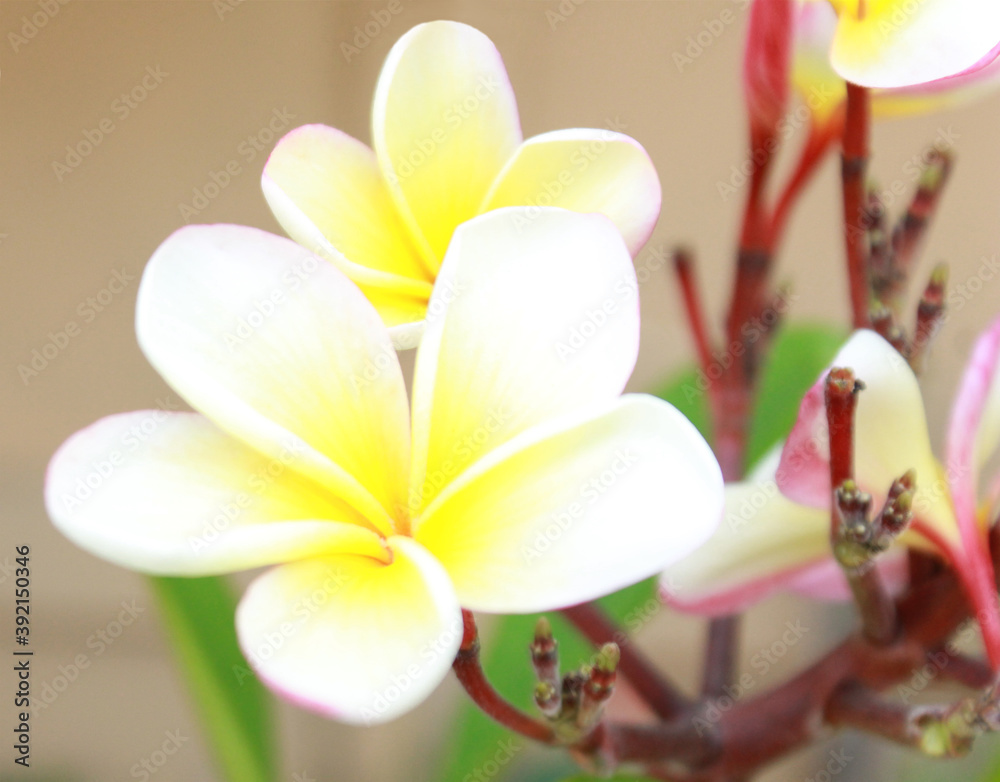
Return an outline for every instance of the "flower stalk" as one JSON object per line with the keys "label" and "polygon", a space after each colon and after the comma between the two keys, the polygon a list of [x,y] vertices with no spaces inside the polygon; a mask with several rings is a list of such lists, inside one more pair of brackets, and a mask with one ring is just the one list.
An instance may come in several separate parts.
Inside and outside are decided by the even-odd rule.
{"label": "flower stalk", "polygon": [[865,328],[870,322],[869,314],[871,291],[868,270],[868,233],[865,225],[866,177],[869,153],[868,146],[870,122],[870,97],[868,88],[848,83],[844,134],[842,145],[842,178],[843,210],[849,291],[853,328]]}
{"label": "flower stalk", "polygon": [[457,678],[469,696],[483,712],[515,733],[545,744],[555,743],[556,735],[551,727],[523,713],[499,695],[487,679],[480,660],[480,645],[477,625],[471,612],[464,609],[462,613],[463,627],[463,636],[461,644],[452,666]]}
{"label": "flower stalk", "polygon": [[[875,558],[883,549],[883,537],[890,531],[870,521],[871,496],[859,490],[854,482],[854,419],[858,393],[865,388],[850,369],[833,368],[828,374],[825,386],[825,402],[830,441],[830,471],[831,485],[836,487],[831,508],[831,541],[836,559],[843,569],[861,616],[864,637],[874,644],[885,645],[893,641],[897,631],[895,607],[874,564]],[[893,486],[897,493],[878,517],[895,530],[898,519],[902,516],[904,527],[909,507],[908,498],[912,498],[912,482]]]}
{"label": "flower stalk", "polygon": [[661,720],[668,721],[687,711],[691,703],[680,690],[654,668],[647,658],[630,642],[628,636],[609,619],[597,604],[588,603],[566,608],[561,611],[587,639],[597,646],[614,641],[619,649],[619,659],[617,669]]}

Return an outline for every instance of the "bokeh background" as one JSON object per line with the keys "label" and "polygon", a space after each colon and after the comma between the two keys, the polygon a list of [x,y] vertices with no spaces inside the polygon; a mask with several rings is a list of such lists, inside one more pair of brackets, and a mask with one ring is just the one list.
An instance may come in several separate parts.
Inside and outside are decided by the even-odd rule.
{"label": "bokeh background", "polygon": [[[0,752],[0,779],[94,781],[129,779],[132,766],[161,745],[170,730],[189,737],[154,779],[206,782],[215,778],[206,745],[158,624],[155,604],[142,578],[84,554],[59,536],[47,521],[41,498],[46,460],[67,436],[103,415],[178,401],[143,358],[134,340],[133,319],[138,278],[148,257],[166,236],[187,221],[242,223],[280,232],[259,191],[259,174],[278,133],[303,123],[326,122],[367,141],[370,101],[381,62],[396,39],[416,23],[443,17],[467,22],[488,33],[502,53],[516,91],[525,135],[566,127],[622,127],[648,149],[663,181],[663,213],[650,247],[667,248],[680,241],[695,247],[710,315],[718,325],[728,294],[733,250],[743,192],[725,198],[719,190],[746,157],[739,70],[746,18],[743,0],[465,2],[437,0],[342,2],[70,0],[36,29],[24,25],[51,3],[4,0],[0,5],[0,321],[2,325],[0,476],[3,521],[0,542],[0,628],[12,629],[14,545],[32,547],[34,686],[41,688],[82,653],[90,664],[34,721],[32,767],[16,768],[8,742]],[[884,187],[914,183],[908,163],[936,138],[956,139],[958,164],[923,257],[920,277],[938,260],[950,261],[954,286],[974,278],[1000,251],[1000,145],[996,144],[1000,94],[930,117],[879,124],[875,130],[873,174]],[[279,710],[284,780],[434,780],[461,692],[450,681],[414,714],[378,729],[347,728],[284,705]],[[790,320],[846,322],[836,160],[828,160],[794,217],[777,272],[798,294]],[[1000,309],[1000,280],[990,280],[954,300],[953,316],[936,344],[925,386],[934,441],[939,444],[957,375],[973,338]],[[675,286],[664,270],[642,285],[643,342],[632,390],[652,389],[692,355]],[[850,614],[781,597],[754,611],[743,647],[743,661],[772,642],[786,621],[803,618],[812,631],[769,674],[768,686],[794,673],[850,626]],[[839,779],[938,778],[968,773],[955,766],[914,762],[901,753],[842,734],[814,752],[801,753],[768,775],[770,779],[811,779],[839,748],[852,756]],[[692,690],[699,676],[702,622],[661,611],[642,631],[639,641]],[[513,779],[541,779],[552,755],[523,753],[503,771]],[[399,12],[350,57],[344,48],[377,12],[392,5]],[[234,161],[239,172],[207,203],[193,200],[216,173]],[[110,645],[93,641],[119,618],[124,600],[136,617]],[[35,376],[19,370],[52,340],[66,342]],[[102,126],[106,129],[92,152],[77,162],[66,152]],[[119,99],[149,76],[145,97],[130,106]],[[5,694],[0,722],[9,737],[15,710]],[[14,693],[14,675],[5,664],[0,692]],[[128,282],[115,293],[105,290],[116,274]],[[57,339],[71,321],[79,327],[68,340]]]}

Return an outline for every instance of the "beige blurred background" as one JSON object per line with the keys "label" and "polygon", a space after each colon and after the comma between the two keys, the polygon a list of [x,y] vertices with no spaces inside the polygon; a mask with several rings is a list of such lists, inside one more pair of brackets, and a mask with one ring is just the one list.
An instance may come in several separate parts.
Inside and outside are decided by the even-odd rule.
{"label": "beige blurred background", "polygon": [[[191,737],[153,779],[201,782],[216,778],[141,578],[82,553],[52,530],[41,501],[46,460],[68,435],[103,415],[177,400],[139,354],[132,322],[138,275],[157,244],[185,221],[180,209],[232,160],[240,170],[192,221],[242,223],[279,231],[259,191],[259,175],[276,127],[324,121],[367,141],[370,100],[381,62],[394,41],[414,24],[442,17],[471,23],[489,35],[502,52],[518,97],[525,135],[566,127],[617,124],[646,145],[658,169],[664,189],[662,218],[650,246],[687,242],[697,248],[710,314],[717,325],[728,293],[730,265],[741,200],[721,198],[718,187],[745,158],[738,69],[745,23],[744,3],[730,0],[507,2],[397,0],[399,13],[350,59],[340,47],[389,3],[231,0],[179,2],[71,0],[25,43],[13,39],[42,4],[3,0],[0,9],[0,229],[2,353],[1,563],[11,564],[15,544],[32,546],[34,680],[39,688],[82,652],[91,664],[34,722],[32,769],[16,768],[8,744],[0,753],[0,779],[119,780],[175,730]],[[942,134],[957,138],[959,162],[922,263],[948,259],[955,284],[974,277],[985,259],[1000,254],[1000,150],[996,133],[1000,95],[933,117],[879,124],[874,137],[874,174],[884,186],[911,181],[909,160]],[[379,729],[352,729],[282,706],[283,780],[430,780],[459,691],[450,681],[421,710]],[[829,160],[794,218],[778,271],[799,293],[792,320],[843,320],[846,310],[837,219],[837,165]],[[662,272],[643,285],[643,346],[632,388],[648,389],[691,354],[672,279]],[[926,386],[935,441],[939,438],[959,369],[974,336],[1000,308],[1000,281],[992,280],[964,302],[937,344]],[[784,598],[756,612],[743,659],[772,642],[775,629],[801,616],[817,629],[783,661],[773,681],[795,673],[851,620]],[[660,614],[640,639],[691,688],[698,676],[701,623]],[[80,329],[37,376],[22,377],[18,369],[72,320]],[[849,746],[857,758],[840,778],[870,779],[871,764],[895,758],[839,736],[830,748]],[[88,640],[109,626],[134,599],[138,617],[100,653]],[[104,121],[114,125],[88,156],[66,171],[67,150]],[[770,778],[806,778],[827,760],[803,754]],[[0,570],[0,627],[10,631],[13,576]],[[119,100],[146,78],[151,90],[131,108]],[[13,706],[5,694],[0,714],[3,735],[10,736]],[[128,281],[119,293],[101,293],[117,273]],[[13,675],[4,664],[2,693],[13,693]],[[675,53],[692,58],[679,68]]]}

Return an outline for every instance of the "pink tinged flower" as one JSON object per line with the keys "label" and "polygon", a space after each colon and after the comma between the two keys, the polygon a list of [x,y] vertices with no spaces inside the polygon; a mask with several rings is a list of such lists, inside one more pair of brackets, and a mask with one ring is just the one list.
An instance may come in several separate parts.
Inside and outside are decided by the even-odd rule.
{"label": "pink tinged flower", "polygon": [[309,708],[348,722],[374,723],[393,718],[419,703],[446,675],[462,637],[461,609],[532,613],[586,601],[658,572],[705,541],[718,523],[722,505],[721,473],[705,441],[669,404],[645,395],[620,395],[636,359],[639,329],[635,276],[628,249],[610,219],[557,209],[508,208],[475,218],[458,228],[440,269],[416,363],[411,403],[388,331],[372,304],[340,271],[287,239],[239,226],[193,226],[178,231],[157,250],[143,274],[137,309],[137,332],[144,354],[197,413],[139,412],[108,417],[71,437],[51,460],[46,487],[46,505],[56,526],[81,547],[120,565],[158,574],[205,575],[275,565],[252,583],[237,609],[237,630],[247,658],[269,686]]}
{"label": "pink tinged flower", "polygon": [[376,88],[372,113],[372,148],[338,130],[322,125],[308,125],[292,131],[278,142],[263,171],[263,192],[280,224],[293,239],[332,263],[360,286],[390,329],[397,347],[412,347],[419,338],[432,287],[456,226],[476,215],[505,206],[557,206],[580,212],[601,212],[613,220],[633,256],[650,236],[660,210],[661,192],[657,174],[643,147],[610,124],[608,129],[564,129],[523,140],[514,94],[498,50],[486,36],[465,24],[439,20],[414,27],[396,43],[385,62]]}
{"label": "pink tinged flower", "polygon": [[[845,22],[831,4],[822,0],[797,0],[795,17],[795,36],[792,79],[798,93],[820,123],[834,119],[846,96],[844,77],[831,60]],[[944,109],[981,97],[1000,85],[1000,63],[991,49],[991,54],[971,69],[931,79],[918,79],[898,85],[874,85],[860,80],[859,84],[888,87],[872,91],[872,111],[875,116],[884,118],[920,114]],[[887,22],[879,17],[873,22],[889,36],[895,30],[903,31],[910,14],[897,8],[889,11],[893,21]],[[922,67],[935,65],[925,53],[911,59]],[[962,18],[957,9],[950,17],[953,23],[949,29]],[[925,0],[918,5],[938,7],[943,4]],[[996,37],[994,44],[1000,41],[1000,26],[996,26]],[[886,57],[902,57],[887,50]],[[991,5],[989,11],[991,16],[996,14]],[[888,3],[888,5],[908,5],[904,3]]]}
{"label": "pink tinged flower", "polygon": [[843,79],[833,70],[828,57],[837,22],[836,12],[825,0],[797,0],[795,7],[793,52],[791,74],[792,84],[812,116],[814,123],[820,127],[825,127],[836,121],[846,98],[846,86]]}
{"label": "pink tinged flower", "polygon": [[[706,615],[725,615],[741,612],[776,592],[789,591],[824,600],[850,600],[851,593],[839,565],[831,555],[829,536],[830,514],[828,509],[802,506],[781,495],[776,477],[781,451],[777,448],[762,460],[746,480],[725,485],[725,517],[709,541],[689,556],[669,567],[662,578],[664,598],[679,610]],[[905,584],[907,573],[906,559],[902,551],[892,551],[883,556],[879,567],[892,593],[900,592]]]}
{"label": "pink tinged flower", "polygon": [[[857,331],[832,362],[832,366],[850,367],[866,387],[859,395],[855,423],[855,477],[860,487],[873,496],[873,508],[881,508],[892,481],[912,468],[916,471],[916,492],[913,502],[914,520],[897,545],[881,558],[884,575],[898,588],[905,578],[904,545],[935,553],[947,559],[962,581],[980,623],[993,665],[1000,661],[1000,626],[997,621],[997,600],[986,534],[997,497],[993,491],[979,502],[979,470],[1000,443],[1000,319],[980,338],[967,368],[955,404],[948,438],[947,469],[932,456],[919,384],[908,365],[884,339],[870,331]],[[829,470],[829,439],[821,378],[803,400],[796,423],[778,459],[773,454],[746,482],[727,486],[726,517],[713,537],[691,557],[667,569],[664,583],[674,586],[673,602],[694,611],[720,613],[738,609],[778,589],[801,588],[824,597],[847,596],[846,586],[833,560],[829,542],[831,489]]]}
{"label": "pink tinged flower", "polygon": [[830,0],[838,12],[838,22],[830,52],[831,63],[839,75],[847,81],[867,87],[898,88],[924,84],[980,69],[994,60],[1000,51],[1000,6],[992,0]]}
{"label": "pink tinged flower", "polygon": [[770,134],[774,132],[786,109],[789,91],[795,0],[755,0],[750,9],[743,68],[743,87],[751,122],[758,133]]}

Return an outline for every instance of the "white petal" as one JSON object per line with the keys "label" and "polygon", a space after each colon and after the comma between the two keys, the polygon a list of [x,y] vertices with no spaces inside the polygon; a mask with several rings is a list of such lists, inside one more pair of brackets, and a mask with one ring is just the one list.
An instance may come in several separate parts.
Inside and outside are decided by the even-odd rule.
{"label": "white petal", "polygon": [[850,0],[844,4],[852,7],[864,3],[866,12],[861,19],[855,8],[842,9],[831,53],[832,66],[846,80],[863,86],[887,88],[903,87],[930,82],[962,73],[972,68],[987,65],[1000,39],[1000,5],[992,0],[890,0],[875,3],[862,0]]}
{"label": "white petal", "polygon": [[650,237],[660,212],[661,192],[658,176],[651,160],[641,145],[629,136],[608,130],[586,129],[569,129],[542,134],[526,140],[518,149],[500,174],[487,199],[483,211],[508,206],[528,205],[561,207],[584,213],[599,212],[611,218],[621,232],[633,257]]}
{"label": "white petal", "polygon": [[390,519],[404,503],[405,477],[408,472],[408,409],[401,371],[388,334],[377,313],[353,283],[328,264],[291,241],[250,228],[220,225],[187,227],[173,234],[156,252],[145,270],[138,297],[136,326],[140,344],[152,364],[190,404],[232,434],[273,458],[291,446],[300,450],[293,468],[324,483],[387,532],[392,529]]}
{"label": "white petal", "polygon": [[463,606],[477,610],[514,613],[547,610],[591,600],[653,575],[706,540],[719,522],[722,506],[722,476],[713,454],[691,423],[669,404],[649,396],[633,395],[538,426],[491,453],[453,483],[430,508],[414,534],[441,562],[451,577]]}
{"label": "white petal", "polygon": [[201,415],[148,410],[107,417],[74,435],[60,448],[50,463],[46,484],[46,505],[53,522],[64,534],[87,551],[126,567],[168,575],[202,575],[235,571],[312,555],[343,551],[385,558],[379,537],[365,525],[365,520],[344,503],[290,468],[298,455],[293,451],[269,459],[219,430]]}
{"label": "white petal", "polygon": [[305,707],[345,722],[371,725],[391,720],[418,705],[447,675],[462,638],[461,612],[448,578],[438,563],[417,542],[396,536],[388,541],[394,560],[388,565],[369,558],[345,555],[306,560],[277,567],[257,579],[244,595],[237,612],[237,629],[244,654],[265,683],[279,693]]}
{"label": "white petal", "polygon": [[636,278],[630,255],[617,229],[606,217],[553,209],[508,208],[487,213],[463,225],[456,233],[430,302],[426,330],[417,357],[413,392],[414,438],[411,508],[423,508],[445,484],[476,460],[534,424],[598,401],[610,401],[620,394],[633,368],[638,348],[639,322]]}
{"label": "white petal", "polygon": [[262,189],[277,219],[293,239],[332,262],[355,282],[427,298],[430,292],[432,279],[422,263],[406,227],[398,215],[390,192],[381,174],[373,151],[362,143],[339,130],[322,125],[309,125],[295,129],[280,139],[267,161],[262,177]]}
{"label": "white petal", "polygon": [[487,37],[470,26],[450,21],[435,21],[412,28],[392,48],[380,74],[373,105],[373,144],[384,175],[392,189],[400,211],[420,243],[430,270],[436,271],[456,226],[476,215],[494,179],[522,139],[514,95],[498,51]]}
{"label": "white petal", "polygon": [[683,610],[714,615],[738,613],[774,592],[790,588],[806,573],[833,561],[829,539],[830,519],[829,509],[812,508],[789,501],[779,491],[774,477],[777,462],[776,458],[767,459],[746,481],[726,485],[725,494],[725,517],[711,538],[691,555],[668,568],[663,577],[664,592],[670,603]]}

